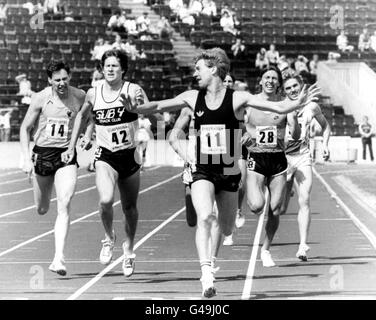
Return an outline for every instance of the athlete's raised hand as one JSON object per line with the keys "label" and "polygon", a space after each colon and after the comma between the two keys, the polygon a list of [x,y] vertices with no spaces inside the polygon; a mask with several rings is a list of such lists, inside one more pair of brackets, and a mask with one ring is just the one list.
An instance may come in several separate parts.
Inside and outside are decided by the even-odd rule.
{"label": "athlete's raised hand", "polygon": [[298,99],[299,103],[303,106],[308,104],[312,102],[316,102],[319,98],[320,92],[321,94],[320,89],[317,84],[316,82],[315,84],[309,87],[309,89],[307,85],[302,86],[304,87],[303,88],[300,93]]}
{"label": "athlete's raised hand", "polygon": [[119,100],[126,109],[126,110],[130,112],[134,112],[136,110],[137,106],[137,105],[132,103],[132,101],[129,95],[127,96],[126,97],[125,93],[121,93],[120,98]]}

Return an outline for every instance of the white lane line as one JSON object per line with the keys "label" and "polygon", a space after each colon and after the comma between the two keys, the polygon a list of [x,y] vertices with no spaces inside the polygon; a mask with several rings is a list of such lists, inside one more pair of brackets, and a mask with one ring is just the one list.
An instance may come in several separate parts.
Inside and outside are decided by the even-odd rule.
{"label": "white lane line", "polygon": [[361,222],[351,210],[340,198],[330,186],[316,170],[317,169],[313,168],[313,171],[315,175],[325,187],[332,198],[335,199],[338,204],[349,217],[358,228],[366,237],[370,242],[375,249],[376,249],[376,236],[370,231],[366,225]]}
{"label": "white lane line", "polygon": [[22,179],[8,180],[10,181],[1,182],[0,185],[4,185],[13,183],[17,182],[26,181],[29,179],[27,178],[20,178]]}
{"label": "white lane line", "polygon": [[0,174],[0,178],[3,177],[4,177],[17,174],[22,173],[24,173],[20,170],[16,170],[18,171],[12,171]]}
{"label": "white lane line", "polygon": [[[33,190],[33,188],[27,188],[29,189],[25,189],[18,191],[8,193],[0,194],[0,198],[2,197],[11,196],[28,192]],[[87,174],[79,176],[78,176],[77,180],[79,180],[95,175],[91,173],[92,174]]]}
{"label": "white lane line", "polygon": [[[375,171],[376,169],[374,168],[364,168],[362,169],[346,170],[346,174],[351,173],[369,173],[371,171]],[[330,171],[319,173],[322,175],[329,175],[342,174],[345,172],[342,170],[332,170],[334,171]]]}
{"label": "white lane line", "polygon": [[[105,275],[123,261],[124,255],[123,255],[103,270],[87,283],[73,294],[66,300],[74,300],[81,296],[83,293],[89,289],[101,279]],[[183,212],[185,211],[185,207],[175,213],[169,218],[152,231],[142,238],[134,247],[134,252],[144,243],[154,235],[162,229],[177,217]]]}
{"label": "white lane line", "polygon": [[368,212],[376,219],[376,213],[374,208],[376,208],[376,197],[373,195],[361,189],[348,178],[342,175],[340,175],[333,178],[339,186],[351,196],[354,200],[356,202]]}
{"label": "white lane line", "polygon": [[[38,240],[49,235],[54,233],[54,230],[51,230],[47,232],[28,240],[17,245],[7,250],[0,253],[0,257],[1,257],[18,249]],[[160,186],[165,184],[176,179],[176,178],[180,177],[180,174],[177,175],[172,177],[145,189],[139,192],[140,195],[147,192],[157,188]],[[93,212],[71,222],[70,225],[73,225],[99,213],[98,209],[97,211]],[[120,205],[120,201],[114,202],[114,206]]]}
{"label": "white lane line", "polygon": [[[35,207],[37,206],[33,205],[31,206],[14,211],[13,211],[3,214],[0,215],[0,219],[3,218],[14,215],[15,214],[27,211],[33,209],[37,208]],[[75,195],[77,195],[93,190],[94,190],[97,188],[94,186],[92,187],[75,192]],[[54,198],[50,200],[50,202],[54,202],[58,199],[56,198]]]}
{"label": "white lane line", "polygon": [[253,279],[257,258],[262,231],[264,221],[267,210],[268,212],[269,206],[270,196],[268,191],[266,191],[266,202],[264,210],[262,214],[259,218],[258,224],[256,232],[254,239],[252,251],[250,259],[245,282],[241,299],[246,300],[250,299],[251,295],[252,287],[253,283]]}

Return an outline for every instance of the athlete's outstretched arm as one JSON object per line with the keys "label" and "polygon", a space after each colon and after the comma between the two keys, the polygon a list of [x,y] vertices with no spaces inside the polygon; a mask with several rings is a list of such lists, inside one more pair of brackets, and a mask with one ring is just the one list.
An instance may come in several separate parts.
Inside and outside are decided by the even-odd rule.
{"label": "athlete's outstretched arm", "polygon": [[314,117],[320,125],[322,127],[323,133],[323,156],[325,160],[328,160],[330,156],[329,145],[329,141],[331,134],[331,129],[330,125],[327,120],[323,114],[319,105],[315,103],[314,112]]}
{"label": "athlete's outstretched arm", "polygon": [[67,151],[62,154],[62,161],[66,163],[71,162],[74,156],[74,152],[77,141],[82,130],[82,126],[87,123],[90,112],[92,110],[94,97],[94,89],[90,89],[87,94],[83,106],[77,114],[74,124],[71,138],[69,146]]}
{"label": "athlete's outstretched arm", "polygon": [[295,140],[299,140],[301,136],[301,129],[297,118],[297,114],[294,110],[294,112],[292,112],[287,115],[287,122],[291,133],[291,137]]}
{"label": "athlete's outstretched arm", "polygon": [[304,86],[297,100],[286,99],[280,102],[266,101],[256,96],[249,93],[245,93],[246,95],[246,107],[252,107],[264,111],[268,111],[275,112],[281,114],[286,114],[298,109],[305,105],[309,103],[317,100],[320,93],[320,89],[315,85],[312,85],[307,91],[307,86]]}
{"label": "athlete's outstretched arm", "polygon": [[171,146],[178,155],[186,162],[194,163],[194,159],[190,159],[189,156],[190,156],[187,151],[186,145],[185,143],[183,147],[179,138],[183,134],[185,139],[184,130],[189,124],[192,118],[192,110],[187,107],[182,110],[180,115],[176,121],[174,127],[170,133],[169,142]]}
{"label": "athlete's outstretched arm", "polygon": [[30,155],[30,151],[29,147],[30,143],[30,134],[41,112],[43,104],[43,98],[40,93],[36,93],[33,97],[30,105],[21,126],[20,131],[20,139],[21,149],[24,161],[22,170],[26,173],[31,174],[33,170],[33,166]]}
{"label": "athlete's outstretched arm", "polygon": [[189,107],[193,108],[193,104],[197,96],[197,90],[191,90],[182,93],[175,97],[175,98],[158,101],[154,101],[147,103],[141,105],[136,108],[139,110],[145,110],[145,113],[156,113],[171,112],[180,110],[185,107]]}

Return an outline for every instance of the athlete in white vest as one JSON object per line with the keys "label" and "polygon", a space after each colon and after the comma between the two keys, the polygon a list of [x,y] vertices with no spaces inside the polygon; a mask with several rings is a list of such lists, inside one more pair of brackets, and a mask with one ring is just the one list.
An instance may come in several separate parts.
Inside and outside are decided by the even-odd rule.
{"label": "athlete in white vest", "polygon": [[76,119],[69,148],[64,155],[68,162],[73,156],[73,150],[79,135],[81,124],[86,122],[91,115],[95,124],[97,149],[95,153],[96,183],[99,195],[99,209],[105,231],[105,238],[102,242],[102,249],[100,253],[100,262],[105,265],[109,264],[112,260],[116,237],[113,228],[113,206],[115,194],[115,186],[118,185],[121,199],[122,209],[125,216],[125,240],[123,244],[123,262],[122,266],[124,275],[128,277],[133,274],[135,266],[134,241],[138,220],[137,200],[139,191],[141,159],[136,149],[137,145],[136,136],[138,128],[138,115],[137,105],[148,101],[145,93],[140,86],[123,80],[127,71],[128,63],[126,54],[117,50],[109,50],[103,55],[102,66],[104,77],[104,82],[89,90],[84,104]]}
{"label": "athlete in white vest", "polygon": [[[55,183],[57,199],[57,216],[55,226],[55,257],[49,269],[61,275],[66,275],[66,270],[64,259],[64,249],[69,227],[69,210],[71,200],[75,191],[77,176],[77,160],[75,150],[69,162],[64,162],[61,155],[66,151],[70,143],[73,125],[76,116],[84,102],[85,92],[76,88],[69,86],[70,76],[70,68],[62,62],[52,61],[47,68],[48,79],[51,86],[34,95],[20,130],[20,141],[24,160],[23,171],[30,175],[33,175],[34,195],[37,211],[41,215],[46,214],[49,209],[52,188]],[[31,157],[29,148],[30,142],[30,133],[35,126],[34,140],[35,144]]]}
{"label": "athlete in white vest", "polygon": [[[296,257],[303,261],[307,261],[307,253],[310,249],[307,243],[307,239],[311,220],[310,215],[310,195],[312,187],[312,165],[311,154],[309,149],[310,141],[310,126],[313,119],[316,119],[323,131],[323,153],[324,159],[328,160],[330,155],[328,145],[331,131],[328,123],[321,111],[320,106],[314,102],[310,103],[298,111],[298,121],[301,127],[301,136],[299,140],[292,140],[291,135],[287,135],[286,154],[288,162],[287,190],[282,208],[282,215],[286,212],[289,202],[291,191],[294,184],[297,191],[299,207],[298,220],[300,239],[300,245]],[[303,79],[299,76],[294,76],[285,79],[283,87],[286,94],[291,100],[295,100],[299,94],[303,86]]]}

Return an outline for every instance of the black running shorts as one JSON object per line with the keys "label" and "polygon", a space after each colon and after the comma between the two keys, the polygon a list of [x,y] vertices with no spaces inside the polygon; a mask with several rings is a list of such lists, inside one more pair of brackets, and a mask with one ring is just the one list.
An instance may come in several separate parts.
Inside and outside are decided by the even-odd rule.
{"label": "black running shorts", "polygon": [[95,152],[94,164],[99,161],[104,162],[111,166],[114,170],[118,172],[120,179],[124,179],[129,177],[136,173],[142,166],[136,161],[136,157],[138,160],[138,154],[135,148],[133,149],[128,149],[115,152],[112,152],[107,149],[102,147],[98,147]]}
{"label": "black running shorts", "polygon": [[200,180],[205,180],[209,181],[214,184],[215,188],[215,193],[219,193],[221,191],[234,192],[238,192],[241,178],[241,174],[231,175],[226,175],[214,172],[203,166],[196,165],[196,171],[192,173],[193,180],[192,184]]}
{"label": "black running shorts", "polygon": [[34,169],[36,174],[42,176],[52,176],[61,168],[66,167],[71,165],[75,165],[78,167],[77,157],[76,150],[73,160],[67,164],[61,161],[61,154],[68,150],[63,148],[58,148],[44,147],[34,146],[32,153],[32,160],[34,165]]}
{"label": "black running shorts", "polygon": [[248,156],[247,163],[247,172],[256,172],[268,178],[280,175],[287,172],[288,165],[286,157],[284,152],[268,153],[254,153],[250,152]]}

